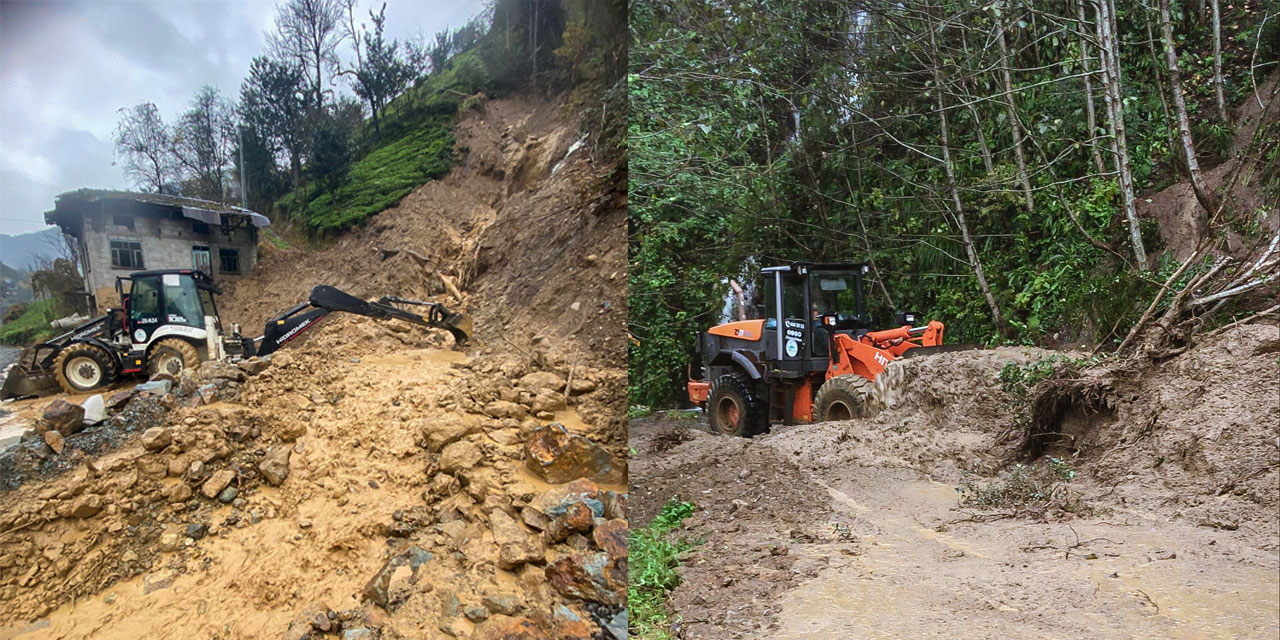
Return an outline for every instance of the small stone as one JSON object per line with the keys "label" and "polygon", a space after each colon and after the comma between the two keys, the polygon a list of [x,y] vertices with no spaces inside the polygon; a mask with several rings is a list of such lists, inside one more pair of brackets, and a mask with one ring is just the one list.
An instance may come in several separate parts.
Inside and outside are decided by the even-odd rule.
{"label": "small stone", "polygon": [[116,598],[116,594],[113,592],[106,596],[103,600],[104,604],[110,605],[115,603]]}
{"label": "small stone", "polygon": [[304,529],[308,529],[312,527],[312,522],[309,520],[303,519],[298,521],[299,528]]}
{"label": "small stone", "polygon": [[168,429],[161,427],[155,427],[145,430],[141,437],[142,443],[145,450],[153,452],[162,450],[172,442],[172,436]]}
{"label": "small stone", "polygon": [[250,511],[250,522],[253,524],[258,524],[262,521],[263,517],[263,512],[259,509],[254,509]]}
{"label": "small stone", "polygon": [[490,613],[487,608],[480,606],[473,605],[465,608],[463,613],[466,618],[474,623],[478,623],[488,619]]}
{"label": "small stone", "polygon": [[204,523],[189,523],[185,529],[185,535],[194,540],[200,540],[207,534],[208,528]]}
{"label": "small stone", "polygon": [[482,459],[482,453],[479,447],[475,443],[464,440],[447,445],[441,452],[439,462],[440,470],[446,473],[451,473],[471,469]]}
{"label": "small stone", "polygon": [[551,640],[551,637],[532,620],[528,618],[517,618],[505,616],[494,616],[482,624],[477,626],[473,639],[478,640]]}
{"label": "small stone", "polygon": [[520,607],[518,599],[514,596],[510,595],[487,595],[482,601],[485,607],[492,613],[511,616],[516,614]]}
{"label": "small stone", "polygon": [[163,552],[171,552],[175,551],[181,547],[182,537],[177,531],[167,531],[161,535],[158,545],[158,548]]}
{"label": "small stone", "polygon": [[278,486],[283,483],[288,476],[290,468],[289,466],[292,448],[285,446],[279,446],[271,449],[258,465],[259,471],[271,485]]}
{"label": "small stone", "polygon": [[81,406],[62,399],[56,399],[47,406],[42,414],[41,424],[48,429],[59,431],[64,436],[76,433],[83,429],[85,409]]}
{"label": "small stone", "polygon": [[495,542],[499,547],[498,567],[502,569],[512,570],[529,563],[541,564],[545,559],[545,551],[541,539],[528,533],[509,515],[501,509],[495,509],[490,512],[490,523]]}
{"label": "small stone", "polygon": [[59,431],[53,430],[49,430],[44,433],[43,438],[45,442],[55,454],[59,454],[63,451],[65,444],[63,436]]}
{"label": "small stone", "polygon": [[233,486],[228,486],[217,495],[217,500],[223,504],[230,503],[235,500],[238,494],[238,489]]}
{"label": "small stone", "polygon": [[85,494],[76,500],[73,504],[70,515],[77,518],[88,518],[94,516],[102,510],[103,506],[103,500],[101,496],[96,494]]}
{"label": "small stone", "polygon": [[193,494],[192,489],[184,482],[177,482],[167,488],[163,491],[169,503],[180,503],[185,502],[191,498]]}
{"label": "small stone", "polygon": [[214,499],[235,479],[236,475],[234,471],[227,469],[223,469],[213,473],[207,481],[202,485],[201,492],[206,498]]}

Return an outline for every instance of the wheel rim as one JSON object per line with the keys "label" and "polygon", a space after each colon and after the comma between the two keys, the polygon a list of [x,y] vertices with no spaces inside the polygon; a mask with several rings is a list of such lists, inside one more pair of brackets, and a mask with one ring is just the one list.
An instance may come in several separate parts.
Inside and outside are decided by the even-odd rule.
{"label": "wheel rim", "polygon": [[68,379],[74,386],[86,389],[98,386],[102,380],[103,374],[100,364],[95,360],[87,356],[78,356],[69,360],[65,366],[65,372]]}
{"label": "wheel rim", "polygon": [[181,356],[175,353],[169,352],[161,353],[157,358],[157,371],[177,376],[183,370],[184,366],[183,360]]}
{"label": "wheel rim", "polygon": [[834,401],[828,408],[826,415],[826,420],[833,421],[849,420],[853,419],[853,411],[847,404],[841,401]]}
{"label": "wheel rim", "polygon": [[728,397],[720,399],[716,407],[716,420],[721,432],[731,433],[737,431],[741,415],[741,411],[735,399]]}

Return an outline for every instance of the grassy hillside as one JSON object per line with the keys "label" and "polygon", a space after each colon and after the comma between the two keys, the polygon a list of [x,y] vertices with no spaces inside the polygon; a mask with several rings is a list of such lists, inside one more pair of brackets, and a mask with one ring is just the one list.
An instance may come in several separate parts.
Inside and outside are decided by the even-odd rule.
{"label": "grassy hillside", "polygon": [[24,311],[15,319],[0,326],[0,343],[11,345],[24,345],[42,341],[56,334],[56,330],[50,327],[49,323],[57,318],[53,299],[46,299],[33,302],[27,305]]}

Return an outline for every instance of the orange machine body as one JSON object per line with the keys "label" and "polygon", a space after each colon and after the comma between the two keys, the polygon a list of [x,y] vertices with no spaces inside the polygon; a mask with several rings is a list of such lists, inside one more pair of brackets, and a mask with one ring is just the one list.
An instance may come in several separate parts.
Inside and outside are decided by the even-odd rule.
{"label": "orange machine body", "polygon": [[708,333],[714,335],[751,341],[755,341],[760,340],[763,335],[765,320],[745,320],[722,324],[708,329]]}

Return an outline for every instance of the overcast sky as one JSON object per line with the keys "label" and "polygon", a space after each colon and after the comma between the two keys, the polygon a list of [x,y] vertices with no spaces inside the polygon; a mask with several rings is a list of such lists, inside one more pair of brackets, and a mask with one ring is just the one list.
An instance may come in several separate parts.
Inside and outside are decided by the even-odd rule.
{"label": "overcast sky", "polygon": [[[202,84],[212,84],[234,102],[253,57],[265,51],[265,31],[273,27],[275,2],[192,0],[145,1],[23,2],[4,0],[0,2],[0,233],[17,234],[43,229],[43,212],[53,208],[55,194],[83,187],[127,189],[120,166],[113,166],[112,133],[118,120],[118,109],[148,101],[155,102],[167,124],[175,121]],[[387,0],[387,36],[402,40],[421,32],[428,36],[446,27],[458,27],[484,8],[484,0]],[[368,23],[368,11],[382,1],[360,0],[359,18]],[[345,60],[352,56],[346,43],[339,49]]]}

